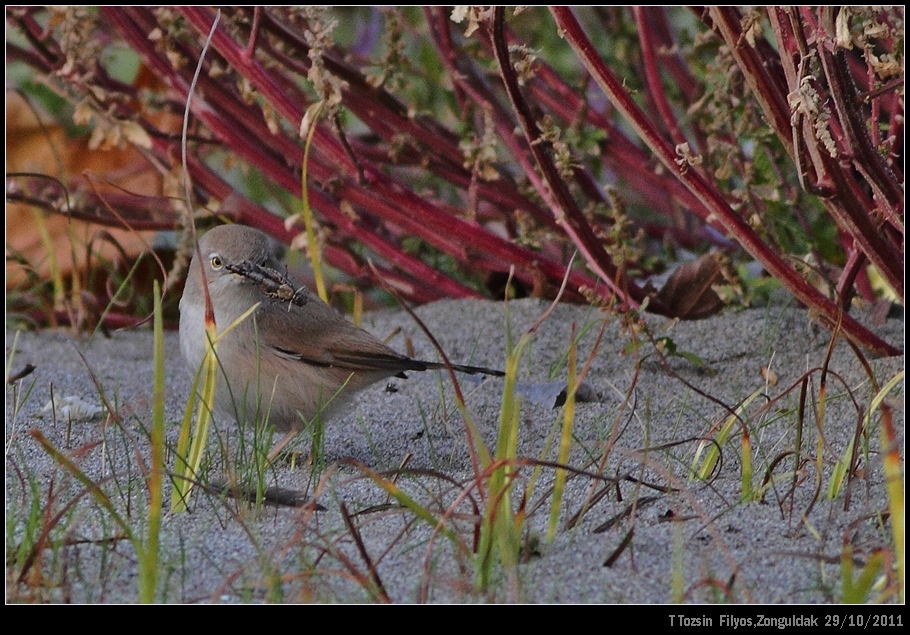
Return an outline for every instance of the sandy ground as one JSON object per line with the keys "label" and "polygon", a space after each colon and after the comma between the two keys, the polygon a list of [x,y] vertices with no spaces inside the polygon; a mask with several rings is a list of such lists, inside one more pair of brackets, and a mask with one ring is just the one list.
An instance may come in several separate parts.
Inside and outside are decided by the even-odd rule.
{"label": "sandy ground", "polygon": [[[638,603],[695,602],[830,603],[842,601],[842,557],[848,544],[858,569],[891,544],[877,411],[858,450],[858,470],[831,499],[828,495],[837,460],[844,456],[874,394],[868,376],[847,345],[837,345],[830,366],[822,424],[818,419],[819,386],[829,335],[795,308],[766,307],[728,313],[705,321],[674,324],[659,318],[647,319],[654,337],[670,337],[680,355],[668,358],[670,375],[648,343],[635,354],[617,316],[610,318],[585,380],[587,401],[576,405],[569,465],[579,471],[567,481],[553,540],[547,539],[555,470],[526,461],[517,469],[511,504],[525,514],[522,561],[514,568],[493,567],[488,589],[480,590],[473,521],[492,503],[475,486],[464,426],[446,373],[420,373],[363,391],[347,414],[326,425],[324,479],[305,465],[310,440],[301,439],[295,461],[283,461],[265,471],[257,482],[314,495],[324,510],[252,505],[197,489],[189,512],[166,516],[162,526],[160,600],[170,602],[368,602],[386,596],[394,602],[467,602]],[[33,364],[36,371],[7,390],[6,447],[7,601],[133,602],[137,600],[137,552],[106,508],[29,434],[36,429],[92,479],[137,535],[144,534],[147,493],[142,471],[147,458],[153,372],[151,332],[116,333],[111,339],[76,340],[59,331],[19,335],[11,371]],[[518,457],[555,461],[564,411],[553,404],[566,382],[566,361],[573,323],[579,333],[578,368],[590,357],[604,316],[589,307],[560,306],[535,334],[521,362]],[[508,318],[501,303],[443,301],[417,310],[453,361],[503,368],[508,324],[515,342],[546,308],[540,301],[511,302]],[[210,439],[207,480],[251,477],[256,439],[229,421],[220,421]],[[703,437],[717,438],[717,429],[754,393],[741,415],[749,430],[756,501],[743,502],[743,426],[738,421],[721,447],[722,462],[707,482],[690,477],[690,470]],[[469,411],[487,446],[495,448],[504,380],[460,377]],[[367,315],[365,327],[382,337],[401,329],[389,344],[427,360],[438,356],[410,317],[398,310]],[[179,355],[176,332],[166,334],[168,440],[175,442],[192,381]],[[434,518],[450,517],[448,536],[400,505],[367,477],[367,470],[392,470],[406,464],[395,484]],[[119,414],[120,424],[101,413],[67,421],[63,398],[77,396],[89,413],[102,405],[101,393]],[[905,366],[901,357],[870,361],[880,387]],[[799,465],[795,478],[800,378],[809,377]],[[889,395],[902,449],[904,440],[903,381]],[[892,319],[878,331],[903,348],[904,321]],[[46,546],[29,561],[27,548],[44,525],[52,527]],[[16,582],[25,561],[31,564],[22,584]],[[8,364],[15,333],[6,332]],[[57,413],[44,409],[54,394]]]}

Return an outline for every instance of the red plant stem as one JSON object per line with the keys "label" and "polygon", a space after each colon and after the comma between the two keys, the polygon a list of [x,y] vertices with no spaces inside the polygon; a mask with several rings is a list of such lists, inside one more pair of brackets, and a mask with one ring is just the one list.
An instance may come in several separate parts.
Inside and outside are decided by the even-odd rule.
{"label": "red plant stem", "polygon": [[[349,235],[408,273],[406,277],[383,268],[384,279],[397,289],[411,288],[407,295],[413,299],[418,297],[421,302],[436,300],[448,297],[481,297],[477,292],[460,284],[415,258],[408,256],[376,235],[348,220],[342,229]],[[237,222],[258,228],[285,243],[289,243],[298,233],[286,228],[283,220],[273,215],[263,208],[240,196],[223,180],[202,163],[193,158],[189,166],[195,182],[221,200],[231,197],[231,214]],[[327,260],[334,265],[339,265],[351,275],[368,276],[370,267],[359,262],[352,267],[351,258],[346,252],[330,245],[326,245]],[[338,217],[347,218],[338,208],[333,222],[344,222]],[[313,194],[318,197],[324,195],[318,191]]]}
{"label": "red plant stem", "polygon": [[[894,157],[902,157],[904,149],[904,131],[905,129],[903,116],[894,116],[894,111],[897,110],[903,114],[899,105],[895,105],[892,109],[890,125],[886,142],[889,138],[893,144],[889,156]],[[899,172],[901,182],[903,183],[904,179],[903,165],[894,165],[894,169]],[[903,85],[903,77],[898,85],[896,80],[890,85],[890,90],[895,90],[899,85]],[[896,94],[891,94],[891,101],[899,104],[901,101]]]}
{"label": "red plant stem", "polygon": [[654,32],[659,39],[658,46],[662,47],[667,51],[662,58],[665,63],[664,68],[673,79],[673,84],[683,94],[685,103],[693,104],[704,94],[704,86],[692,73],[680,52],[680,48],[671,33],[666,14],[666,7],[653,7],[650,15],[653,19]]}
{"label": "red plant stem", "polygon": [[[521,167],[525,175],[536,189],[543,187],[540,177],[529,158],[529,150],[520,138],[514,134],[515,122],[493,94],[493,90],[489,83],[484,80],[476,65],[470,63],[470,58],[460,51],[455,51],[450,37],[449,26],[452,22],[447,18],[445,7],[436,7],[435,12],[437,17],[432,23],[431,36],[440,54],[440,58],[455,86],[473,102],[490,112],[500,140]],[[549,227],[556,228],[558,224],[548,210],[535,206],[528,210],[535,219]]]}
{"label": "red plant stem", "polygon": [[[393,178],[395,158],[364,151],[365,143],[343,144],[325,127],[319,127],[310,166],[314,184],[312,198],[315,208],[337,228],[325,249],[352,271],[365,271],[358,257],[345,251],[348,239],[356,239],[393,266],[402,285],[425,297],[440,295],[431,287],[449,283],[401,247],[400,238],[411,234],[457,258],[470,270],[503,270],[514,262],[524,280],[552,280],[563,267],[545,256],[566,243],[552,237],[538,252],[512,245],[475,219],[496,222],[497,215],[514,228],[513,210],[528,211],[553,226],[553,217],[523,197],[510,183],[483,183],[465,167],[457,136],[431,118],[409,117],[403,104],[381,88],[370,86],[361,71],[348,64],[337,50],[323,51],[324,61],[352,79],[343,97],[356,105],[359,118],[389,143],[410,132],[421,141],[407,144],[407,157],[466,191],[473,220],[464,220],[457,205],[426,200],[402,179]],[[747,42],[737,9],[713,8],[711,20],[736,55],[763,63],[761,68],[744,63],[741,68],[761,89],[796,90],[805,76],[799,64],[809,55],[819,55],[825,76],[810,79],[836,109],[829,125],[841,156],[833,159],[820,144],[806,116],[800,115],[794,155],[810,153],[820,183],[830,185],[823,203],[838,224],[850,258],[837,287],[845,299],[865,257],[903,294],[903,213],[902,168],[894,163],[903,153],[903,138],[895,137],[894,158],[882,157],[862,118],[865,100],[872,100],[872,120],[902,133],[902,102],[894,91],[901,82],[877,88],[869,59],[835,50],[830,34],[836,11],[824,10],[817,21],[811,9],[769,9],[772,19],[784,17],[779,52],[762,35]],[[216,143],[234,151],[290,193],[299,192],[301,145],[293,136],[271,133],[259,105],[245,103],[234,85],[236,74],[220,80],[204,72],[193,117],[216,132],[215,140],[194,141],[197,145]],[[281,66],[300,74],[308,49],[299,32],[289,31],[296,44],[277,48],[279,20],[260,7],[251,14],[253,27],[230,31],[226,24],[218,33],[220,52],[245,80],[258,73],[272,82],[251,84],[270,106],[279,94],[278,112],[295,126],[308,99],[291,74],[283,74]],[[680,175],[648,138],[642,137],[670,172],[653,173],[653,159],[620,133],[616,134],[644,159],[628,170],[615,155],[606,159],[622,177],[623,168],[640,179],[643,193],[654,195],[659,183],[673,184],[665,188],[666,200],[688,197],[692,209],[742,241],[745,235],[725,213],[738,218],[711,181],[683,164]],[[469,81],[451,72],[454,85],[467,99],[469,85],[491,110],[495,127],[539,190],[551,192],[554,175],[564,189],[577,183],[586,199],[603,200],[598,183],[582,168],[561,176],[544,148],[546,167],[512,131],[514,124],[479,66],[462,54],[449,57],[450,63],[472,68]],[[77,61],[72,72],[60,78],[113,117],[138,121],[152,135],[157,154],[172,164],[175,138],[136,116],[137,90],[108,77],[102,67]],[[37,9],[8,9],[8,19],[21,28],[34,49],[19,57],[47,72],[62,68],[68,59],[54,40],[54,26],[42,27]],[[582,117],[606,119],[605,130],[618,132],[615,125],[568,89],[576,108],[546,89],[561,85],[540,73],[528,84],[528,95],[547,95],[546,107],[573,123]],[[642,35],[642,46],[651,53],[648,80],[665,99],[655,52],[671,40],[665,19]],[[158,75],[185,96],[191,73],[168,62],[159,42],[147,54]],[[163,26],[149,9],[102,9],[129,17],[132,36],[147,41],[149,31]],[[191,37],[170,40],[174,53],[192,61],[199,56]],[[262,209],[248,208],[256,221],[283,227],[281,220]],[[207,33],[213,12],[193,7],[184,15],[208,18],[195,27]],[[439,49],[455,53],[448,28],[443,27]],[[593,286],[593,278],[572,271],[571,285]],[[575,219],[592,234],[598,227],[581,215]],[[786,264],[774,247],[757,240],[758,245]],[[496,57],[515,75],[501,46]],[[552,206],[561,222],[567,221],[564,208]],[[358,180],[362,152],[366,156],[366,169]],[[564,192],[556,192],[549,201],[565,202]],[[784,144],[794,145],[793,134],[780,136]],[[765,98],[771,109],[779,107],[779,99]],[[7,56],[14,60],[19,53],[14,45]],[[570,196],[568,210],[581,209]],[[90,91],[95,84],[111,95]],[[714,195],[723,205],[704,202]],[[652,122],[654,134],[661,130],[660,122]],[[445,12],[436,10],[446,27]],[[516,88],[529,113],[530,105]],[[577,245],[579,234],[569,236]]]}
{"label": "red plant stem", "polygon": [[14,15],[20,30],[40,57],[52,64],[53,70],[57,70],[65,64],[65,59],[59,46],[54,41],[49,41],[43,29],[31,14],[34,9],[22,8],[9,15]]}
{"label": "red plant stem", "polygon": [[[405,227],[415,235],[453,255],[466,264],[497,263],[496,269],[506,271],[514,263],[522,280],[533,282],[535,271],[539,271],[551,280],[559,280],[566,274],[564,266],[494,235],[483,227],[446,214],[396,183],[373,166],[366,165],[366,186],[344,180],[333,189],[337,196],[392,223]],[[219,109],[235,99],[204,73],[200,78],[200,94],[207,96],[194,101],[196,113],[216,135],[290,192],[299,196],[299,167],[294,164],[302,153],[301,149],[287,138],[267,131],[260,117],[238,112],[230,119],[222,119]],[[237,71],[243,73],[263,96],[274,104],[281,114],[291,121],[300,121],[303,106],[291,102],[255,60],[243,60],[240,48],[220,29],[214,33],[212,45]],[[317,142],[320,152],[311,155],[309,169],[314,178],[323,182],[336,181],[340,170],[354,171],[347,154],[333,137],[317,128]],[[177,77],[168,62],[154,58],[155,52],[142,34],[149,31],[121,20],[120,28],[136,49],[142,52],[157,71],[183,93],[188,89],[188,81]],[[208,33],[210,20],[204,10],[187,8],[187,18],[204,33]],[[596,282],[578,270],[569,274],[573,288],[588,287],[598,292]],[[466,245],[486,256],[485,260],[474,257],[465,250]],[[104,8],[116,17],[122,10]],[[244,132],[243,126],[254,126],[256,131]],[[271,148],[263,144],[262,139],[271,139]],[[320,197],[313,197],[318,210],[320,203]]]}
{"label": "red plant stem", "polygon": [[[471,173],[463,167],[461,153],[454,157],[441,155],[440,149],[448,144],[448,136],[432,145],[418,144],[414,136],[401,130],[402,116],[395,110],[382,107],[383,101],[374,101],[349,89],[344,89],[344,104],[379,136],[388,142],[393,142],[403,137],[408,139],[409,145],[405,152],[411,152],[422,167],[451,183],[462,188],[468,187],[472,181]],[[496,181],[477,183],[478,195],[483,199],[504,210],[518,209],[529,213],[538,220],[546,222],[552,219],[537,205],[522,197],[515,186],[504,177]],[[304,75],[309,66],[277,50],[269,48],[271,54],[291,69]],[[368,153],[363,144],[355,142],[351,145],[362,153]],[[396,165],[401,165],[406,159],[399,155],[395,159]],[[414,122],[406,117],[409,128]],[[384,156],[383,160],[389,160],[390,156]],[[370,86],[370,91],[377,90]]]}
{"label": "red plant stem", "polygon": [[[871,141],[875,148],[881,147],[881,142],[882,100],[877,96],[869,98],[869,102],[871,109],[870,125]],[[867,82],[870,86],[874,85],[875,72],[871,65],[867,66]],[[855,101],[855,105],[858,109],[863,103],[858,94],[854,96]]]}
{"label": "red plant stem", "polygon": [[647,7],[637,6],[632,9],[636,24],[640,42],[645,79],[653,102],[669,133],[672,142],[677,145],[687,143],[687,139],[679,126],[674,113],[667,98],[660,76],[656,57],[654,36],[650,26],[653,20],[649,14],[663,10],[656,7]]}
{"label": "red plant stem", "polygon": [[[615,125],[608,116],[585,103],[576,88],[569,86],[553,68],[542,60],[538,59],[535,64],[535,72],[528,85],[534,99],[566,122],[573,122],[580,113],[584,113],[585,121],[607,132],[606,139],[601,142],[601,155],[605,161],[630,188],[642,194],[655,211],[672,218],[678,212],[674,202],[687,209],[702,208],[701,203],[674,178],[655,172],[653,160],[626,136],[625,132]],[[508,42],[513,43],[516,39],[511,31],[507,31]],[[703,218],[709,214],[705,210],[697,215]],[[537,177],[535,172],[527,174],[532,180]],[[511,139],[514,135],[503,134],[503,139]],[[456,68],[450,76],[459,77]],[[483,41],[492,50],[487,37]],[[692,81],[687,86],[697,88]],[[522,155],[517,155],[519,162]]]}
{"label": "red plant stem", "polygon": [[[846,135],[847,144],[853,154],[852,159],[854,167],[864,176],[878,196],[893,224],[899,227],[903,209],[897,209],[903,200],[901,186],[885,161],[873,145],[864,122],[860,119],[856,89],[846,65],[843,51],[832,52],[833,41],[819,38],[817,46],[833,100]],[[833,32],[835,18],[834,7],[821,7],[823,27]]]}
{"label": "red plant stem", "polygon": [[[470,263],[472,258],[464,249],[469,246],[477,253],[486,255],[489,262],[499,262],[498,268],[506,272],[513,263],[522,277],[530,276],[534,270],[539,270],[552,280],[561,280],[566,271],[564,266],[498,237],[480,226],[443,213],[372,166],[366,165],[364,170],[370,189],[347,182],[339,186],[337,193],[339,197],[372,210],[376,214],[406,227],[420,238],[443,249],[466,263]],[[227,36],[218,30],[212,44],[237,70],[247,73],[234,53],[237,47],[231,47],[224,40]],[[272,100],[271,84],[260,69],[247,75],[262,94]],[[277,98],[272,102],[282,114],[291,121],[297,121],[302,115],[302,109]],[[587,287],[596,292],[598,288],[594,280],[574,270],[568,278],[574,288]],[[318,138],[320,147],[339,148],[339,143],[326,133]],[[207,32],[207,23],[204,19],[197,25],[201,32]],[[327,180],[337,173],[333,170],[322,177]],[[334,159],[338,154],[337,150],[331,153]],[[314,168],[313,175],[321,178]],[[261,86],[259,80],[266,82]]]}
{"label": "red plant stem", "polygon": [[[544,142],[530,109],[521,92],[516,74],[510,60],[504,32],[504,9],[496,6],[493,10],[491,35],[497,60],[508,95],[523,130],[532,154],[548,185],[537,192],[546,200],[557,220],[563,227],[581,253],[587,263],[617,296],[635,308],[648,296],[645,291],[629,280],[612,262],[576,204],[566,184],[547,151],[549,144]],[[652,300],[650,307],[655,313],[669,314],[667,308]]]}
{"label": "red plant stem", "polygon": [[787,265],[730,207],[718,191],[693,170],[680,169],[673,150],[644,115],[622,84],[599,56],[570,9],[563,7],[551,7],[551,11],[565,37],[582,62],[606,94],[664,165],[698,197],[742,247],[760,262],[770,274],[783,283],[802,302],[826,318],[823,323],[830,328],[842,321],[842,328],[847,335],[861,345],[879,354],[898,355],[898,350],[874,334],[849,315],[844,315],[836,304],[809,284],[792,268]]}
{"label": "red plant stem", "polygon": [[772,74],[772,70],[764,63],[771,58],[760,55],[758,50],[746,42],[742,31],[741,16],[738,9],[734,7],[713,7],[707,10],[714,26],[727,44],[741,69],[747,84],[760,105],[768,121],[790,156],[794,156],[790,119],[791,114],[787,99],[786,85],[782,77]]}
{"label": "red plant stem", "polygon": [[[551,78],[558,77],[548,65],[538,59],[535,63],[533,76],[526,79],[526,83],[530,80],[529,92],[536,98],[530,101],[536,105],[545,105],[553,112],[558,112],[563,119],[572,125],[576,125],[581,117],[586,118],[591,110],[590,106],[562,81],[556,81],[544,86],[538,78],[547,73]],[[488,82],[478,82],[473,82],[486,97],[485,104],[495,109],[500,130],[500,137],[508,143],[516,161],[522,165],[528,178],[539,189],[546,186],[539,176],[536,166],[528,157],[530,153],[527,145],[508,131],[515,129],[515,121],[500,104],[500,100],[492,96],[492,88]],[[580,163],[571,167],[571,177],[591,200],[606,205],[610,204],[602,189],[587,166]],[[519,41],[514,33],[504,24],[506,39],[510,46]],[[495,56],[495,51],[489,35],[483,33],[482,41],[487,50]],[[452,76],[462,77],[466,74],[454,66],[449,69]],[[474,63],[469,76],[476,78],[481,75]],[[623,163],[607,160],[612,166],[622,169]],[[471,58],[463,54],[455,59],[464,61]],[[556,222],[550,214],[547,223],[555,226]],[[664,204],[669,203],[664,192],[661,199]],[[438,11],[444,13],[445,9]]]}
{"label": "red plant stem", "polygon": [[[833,190],[829,195],[822,198],[822,202],[841,228],[851,236],[866,256],[879,270],[898,295],[903,299],[903,255],[896,243],[885,236],[876,225],[868,211],[874,208],[863,187],[857,180],[853,172],[845,170],[838,161],[831,157],[827,150],[818,148],[818,142],[811,125],[805,125],[803,140],[814,153],[817,168],[824,173]],[[781,45],[781,59],[788,84],[793,91],[801,90],[802,77],[800,69],[802,61],[809,53],[806,35],[799,30],[799,14],[794,10],[783,8],[775,8],[770,13],[771,24]],[[845,142],[840,135],[842,151],[851,154],[855,151],[849,139]],[[828,55],[823,46],[820,55]],[[832,85],[841,80],[836,76]],[[841,119],[840,124],[850,125]],[[816,36],[824,39],[824,33]]]}
{"label": "red plant stem", "polygon": [[[260,142],[270,134],[263,124],[258,122],[259,129],[254,131],[221,119],[219,111],[202,106],[200,117],[217,134],[228,141],[230,146],[239,150],[248,160],[273,177],[287,189],[299,191],[299,181],[294,174],[288,171],[286,163]],[[396,287],[406,292],[407,287],[420,288],[421,284],[437,285],[424,291],[408,293],[412,299],[432,300],[449,297],[477,296],[475,292],[434,271],[416,259],[403,259],[399,248],[382,241],[377,235],[361,230],[353,233],[358,239],[374,248],[377,253],[405,266],[413,266],[420,274],[420,283],[409,282],[407,286],[400,276],[388,276],[393,280],[397,279]],[[283,221],[260,208],[257,213],[247,214],[242,220],[288,242],[295,235],[284,229]],[[138,51],[145,54],[147,60],[160,74],[178,84],[166,63],[157,58],[144,42],[145,37],[133,38],[136,32],[129,29],[132,23],[123,21],[118,23],[125,36]],[[231,192],[222,181],[213,179],[213,173],[191,162],[193,176],[218,198],[224,198]],[[335,248],[328,247],[326,253],[328,261],[353,274],[362,275],[369,270],[359,266],[352,270],[350,257]],[[158,146],[161,156],[177,156],[177,147]],[[209,99],[218,91],[219,86],[204,78]],[[230,104],[230,96],[225,93],[216,101],[221,107]],[[253,117],[239,116],[237,120],[251,126],[257,119]],[[336,208],[334,221],[345,223],[347,218]],[[312,196],[321,204],[326,201],[321,192],[314,192]]]}
{"label": "red plant stem", "polygon": [[[669,217],[679,213],[674,201],[688,208],[703,206],[677,179],[653,172],[653,161],[604,115],[588,107],[552,68],[540,59],[536,61],[534,76],[528,85],[536,101],[567,122],[575,119],[582,111],[588,122],[607,131],[607,137],[602,143],[602,157],[632,189],[641,193],[655,211]],[[470,57],[459,51],[452,50],[451,38],[443,37],[443,33],[448,34],[450,22],[444,8],[428,10],[435,18],[432,22],[431,35],[440,53],[440,57],[454,83],[474,102],[482,104],[491,110],[502,142],[508,147],[515,161],[521,166],[530,182],[539,190],[547,187],[531,159],[528,147],[522,139],[513,134],[515,122],[501,107],[499,101],[492,93],[492,87],[482,77]],[[683,236],[683,230],[670,230],[681,240],[691,245],[698,241],[721,243],[724,248],[729,248],[729,243],[706,231],[699,237]],[[595,200],[603,200],[602,192],[592,192],[590,174],[576,172],[575,176],[582,188]],[[542,221],[555,227],[554,218],[548,214]],[[492,50],[488,37],[482,40]],[[510,42],[516,38],[507,32]]]}
{"label": "red plant stem", "polygon": [[[430,30],[431,38],[440,54],[444,66],[451,71],[457,68],[459,58],[456,52],[454,43],[451,36],[450,26],[451,22],[448,15],[448,8],[442,6],[430,7],[424,6],[424,16]],[[460,109],[464,111],[468,109],[471,103],[469,97],[462,88],[460,81],[453,81],[453,86]],[[449,74],[453,79],[456,75]]]}
{"label": "red plant stem", "polygon": [[847,310],[850,300],[850,292],[857,276],[866,262],[866,259],[862,252],[854,248],[848,248],[848,258],[837,284],[836,291],[836,298],[838,303],[845,312]]}
{"label": "red plant stem", "polygon": [[[462,158],[458,146],[458,137],[435,120],[428,118],[414,118],[409,116],[407,106],[385,90],[371,85],[363,74],[333,54],[323,54],[323,60],[328,71],[346,82],[349,86],[343,89],[345,105],[352,99],[352,110],[369,115],[370,111],[377,117],[394,123],[393,128],[415,140],[421,147],[445,160],[460,166]],[[301,63],[309,68],[308,54],[310,47],[297,33],[279,20],[274,19],[266,10],[264,16],[264,23],[276,37],[297,49],[302,55]],[[357,105],[357,101],[362,102],[362,107]]]}
{"label": "red plant stem", "polygon": [[[11,42],[6,42],[6,61],[7,65],[11,62],[18,61],[26,64],[34,68],[41,69],[46,72],[51,72],[53,67],[46,55],[39,54],[38,52],[24,49]],[[21,31],[25,28],[20,24],[19,27]]]}
{"label": "red plant stem", "polygon": [[252,58],[255,54],[260,27],[261,16],[264,10],[262,6],[256,6],[253,8],[254,14],[250,34],[247,47],[243,50],[243,55],[248,58]]}
{"label": "red plant stem", "polygon": [[[669,217],[673,214],[674,201],[686,207],[701,204],[676,182],[656,174],[652,171],[653,163],[647,155],[633,144],[604,116],[588,108],[584,115],[587,122],[607,132],[606,138],[601,142],[601,155],[604,160],[631,189],[642,194],[655,211]],[[559,90],[560,84],[546,83],[549,78],[545,65],[539,64],[537,76],[530,82],[529,88],[534,100],[566,123],[571,121],[581,109],[581,101],[577,94],[565,95]]]}
{"label": "red plant stem", "polygon": [[604,114],[586,106],[576,90],[572,88],[547,64],[539,60],[529,87],[538,102],[544,104],[555,114],[565,121],[572,122],[577,113],[583,110],[587,121],[606,132],[606,139],[601,143],[603,159],[632,189],[641,193],[652,206],[653,210],[670,217],[677,212],[673,207],[674,201],[703,219],[708,218],[708,212],[699,201],[677,180],[671,176],[654,172],[654,160],[629,139],[624,132]]}
{"label": "red plant stem", "polygon": [[[352,204],[364,206],[380,216],[407,227],[417,236],[468,263],[470,259],[464,249],[466,245],[500,263],[499,268],[506,272],[512,263],[526,276],[536,268],[552,279],[560,279],[565,273],[565,267],[502,239],[480,226],[443,213],[429,203],[393,182],[391,178],[372,166],[366,165],[364,170],[370,189],[346,182],[339,186],[337,193],[340,198],[349,200]],[[286,99],[262,67],[254,61],[246,63],[237,55],[238,49],[220,27],[214,35],[212,45],[234,68],[245,75],[263,96],[273,103],[277,110],[290,121],[295,122],[302,118],[302,108]],[[317,129],[317,145],[336,162],[336,168],[319,175],[319,164],[310,165],[314,176],[326,180],[337,174],[337,166],[348,164],[347,156],[336,139]],[[203,33],[208,31],[211,20],[201,9],[183,9],[187,18]],[[592,280],[578,272],[570,274],[570,280],[575,288],[582,286],[597,289]],[[299,185],[291,186],[289,182],[286,189],[299,195]]]}

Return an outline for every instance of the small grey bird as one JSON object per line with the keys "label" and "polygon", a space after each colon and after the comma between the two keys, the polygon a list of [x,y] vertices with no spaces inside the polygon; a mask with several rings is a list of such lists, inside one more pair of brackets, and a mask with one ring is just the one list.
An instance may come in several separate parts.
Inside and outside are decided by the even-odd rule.
{"label": "small grey bird", "polygon": [[[283,250],[279,243],[256,229],[239,225],[222,225],[207,232],[199,241],[202,262],[193,256],[180,304],[180,349],[192,372],[198,370],[206,353],[205,310],[202,272],[208,285],[219,334],[258,302],[262,304],[219,342],[216,348],[220,365],[216,390],[216,410],[224,416],[251,422],[268,414],[268,422],[281,432],[299,431],[319,413],[324,419],[331,416],[357,391],[390,376],[404,376],[404,372],[444,368],[443,363],[414,360],[387,347],[375,337],[347,320],[284,273],[279,258]],[[481,367],[452,365],[457,371],[502,376],[502,372]]]}

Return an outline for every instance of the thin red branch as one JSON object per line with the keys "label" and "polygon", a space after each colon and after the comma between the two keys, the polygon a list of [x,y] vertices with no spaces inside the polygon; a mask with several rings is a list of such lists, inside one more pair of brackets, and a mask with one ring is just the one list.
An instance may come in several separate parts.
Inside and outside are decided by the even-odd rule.
{"label": "thin red branch", "polygon": [[661,8],[637,6],[633,10],[641,47],[645,79],[651,97],[666,128],[673,143],[679,145],[688,142],[676,119],[676,116],[667,98],[660,75],[660,71],[658,66],[655,37],[651,29],[651,25],[654,21],[653,14],[663,10]]}
{"label": "thin red branch", "polygon": [[[760,105],[768,121],[792,158],[795,151],[792,141],[790,118],[790,108],[788,104],[785,79],[777,72],[779,67],[769,67],[767,62],[775,57],[760,54],[757,48],[749,45],[742,29],[742,16],[736,7],[712,7],[707,10],[714,27],[726,42],[743,73],[747,84]],[[765,39],[757,36],[756,41],[767,47]]]}
{"label": "thin red branch", "polygon": [[[826,39],[819,39],[816,44],[828,82],[829,88],[845,134],[847,143],[852,153],[852,161],[854,166],[870,184],[883,205],[887,216],[895,227],[901,226],[903,194],[901,185],[888,165],[873,145],[865,123],[860,116],[856,87],[847,68],[844,51],[832,51],[834,43]],[[833,33],[836,7],[823,7],[819,9],[822,14],[823,27]]]}
{"label": "thin red branch", "polygon": [[[634,306],[640,305],[647,296],[643,289],[628,279],[612,262],[576,204],[550,153],[550,143],[543,138],[532,113],[521,92],[517,76],[510,60],[504,29],[504,10],[497,6],[493,11],[491,37],[505,87],[538,167],[544,175],[547,187],[537,189],[538,193],[546,200],[557,220],[563,227],[581,253],[588,265],[622,300]],[[652,301],[651,308],[654,312],[668,314],[668,309]]]}
{"label": "thin red branch", "polygon": [[[858,180],[854,171],[846,168],[821,145],[812,121],[802,123],[803,134],[799,138],[796,150],[798,155],[803,147],[807,148],[818,171],[824,174],[831,191],[821,200],[840,228],[847,232],[867,257],[879,270],[899,296],[903,298],[903,257],[900,247],[883,233],[874,221],[870,212],[874,207],[866,191],[865,185]],[[807,72],[805,65],[809,56],[808,37],[802,30],[799,11],[789,8],[774,8],[770,13],[771,25],[781,45],[781,59],[788,84],[793,95],[803,90],[803,81]],[[838,135],[841,152],[851,155],[854,151],[849,135]],[[852,124],[839,120],[828,122],[833,126],[836,122],[841,130]],[[827,55],[826,49],[822,46],[821,55]],[[844,79],[835,77],[838,83]]]}
{"label": "thin red branch", "polygon": [[586,35],[570,9],[563,7],[552,7],[551,11],[566,39],[603,91],[665,166],[698,197],[734,238],[776,278],[784,284],[800,300],[823,316],[825,325],[831,327],[842,321],[842,327],[846,334],[863,346],[880,354],[891,355],[899,354],[898,350],[874,334],[849,315],[844,315],[836,304],[809,284],[754,232],[750,226],[732,210],[719,192],[696,172],[679,167],[673,150],[639,108],[621,82],[605,64]]}
{"label": "thin red branch", "polygon": [[[316,143],[321,152],[311,153],[309,170],[316,182],[331,183],[334,197],[349,202],[358,212],[367,211],[386,222],[405,228],[412,234],[452,255],[467,266],[479,264],[506,272],[513,263],[518,268],[523,279],[532,283],[535,270],[542,272],[548,279],[560,279],[565,273],[565,266],[495,235],[484,227],[447,214],[401,185],[370,164],[363,165],[367,183],[361,184],[349,176],[356,170],[336,138],[318,129]],[[194,100],[194,111],[201,121],[238,154],[255,165],[283,188],[298,196],[301,148],[283,135],[270,133],[258,113],[241,103],[236,95],[227,91],[204,73],[200,78],[199,98]],[[266,99],[278,98],[273,104],[282,116],[293,122],[303,115],[302,107],[287,100],[276,82],[270,79],[256,61],[243,59],[240,46],[219,29],[214,34],[212,47],[251,82]],[[165,60],[159,59],[140,26],[132,28],[127,24],[121,27],[130,42],[180,91],[188,90],[187,78],[179,78]],[[597,289],[595,281],[580,272],[572,272],[570,279],[575,289],[582,287]],[[196,9],[186,9],[188,18],[203,32],[208,32],[205,14],[199,14]],[[316,195],[312,190],[311,197],[317,210],[329,219],[333,210],[325,205],[327,198]],[[220,111],[233,103],[236,109],[227,116]],[[262,139],[270,139],[270,144],[263,144]],[[125,10],[104,9],[113,12]]]}

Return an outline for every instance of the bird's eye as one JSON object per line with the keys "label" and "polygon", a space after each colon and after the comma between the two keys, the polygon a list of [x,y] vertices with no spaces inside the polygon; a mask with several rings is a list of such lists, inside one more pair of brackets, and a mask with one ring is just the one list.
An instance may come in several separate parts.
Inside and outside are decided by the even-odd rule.
{"label": "bird's eye", "polygon": [[214,270],[218,270],[222,268],[223,264],[222,258],[218,254],[213,254],[210,258],[211,265]]}

